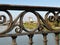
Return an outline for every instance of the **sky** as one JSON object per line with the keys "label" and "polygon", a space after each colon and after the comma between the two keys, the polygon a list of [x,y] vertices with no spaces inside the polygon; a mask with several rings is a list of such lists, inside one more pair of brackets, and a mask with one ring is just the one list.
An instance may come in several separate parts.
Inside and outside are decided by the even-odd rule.
{"label": "sky", "polygon": [[[4,4],[17,5],[23,5],[36,6],[47,6],[56,7],[60,7],[60,0],[0,0],[0,4]],[[15,19],[18,12],[18,14],[21,12],[15,11],[11,11],[12,14]],[[44,18],[44,13],[41,13],[43,16]],[[32,14],[28,14],[30,15],[34,16]],[[28,15],[26,16],[27,18],[28,16]],[[27,20],[26,17],[25,20]],[[34,17],[34,19],[35,19],[35,18]]]}
{"label": "sky", "polygon": [[56,6],[60,7],[60,0],[0,0],[0,4],[9,4],[22,5],[27,5],[40,6],[55,6],[56,8]]}

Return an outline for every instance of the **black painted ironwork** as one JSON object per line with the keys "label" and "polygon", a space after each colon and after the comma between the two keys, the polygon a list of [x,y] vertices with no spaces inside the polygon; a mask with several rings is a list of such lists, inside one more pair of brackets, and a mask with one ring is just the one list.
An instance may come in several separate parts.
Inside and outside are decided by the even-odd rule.
{"label": "black painted ironwork", "polygon": [[[60,33],[59,22],[60,22],[60,16],[59,16],[59,13],[60,13],[60,8],[59,7],[43,7],[43,6],[20,6],[20,5],[2,5],[2,4],[0,4],[0,11],[2,11],[8,14],[9,17],[9,23],[8,24],[7,23],[6,24],[4,24],[6,22],[7,19],[6,19],[6,16],[5,15],[2,15],[0,14],[1,16],[0,16],[0,20],[2,20],[0,21],[0,24],[2,24],[4,26],[5,25],[9,26],[6,29],[4,29],[4,31],[0,32],[0,37],[12,37],[12,45],[17,45],[17,43],[16,43],[16,38],[21,35],[22,36],[22,35],[27,35],[29,38],[30,41],[29,41],[30,42],[29,45],[32,45],[33,44],[33,38],[34,36],[33,36],[34,34],[42,34],[44,39],[44,45],[47,45],[47,35],[48,35],[48,33],[54,33],[55,34],[55,38],[56,38],[56,45],[59,45],[59,33]],[[38,20],[38,27],[36,28],[33,31],[30,31],[28,29],[25,29],[24,25],[23,25],[23,19],[25,14],[29,12],[33,13],[37,17],[37,20]],[[8,10],[14,10],[15,11],[15,10],[22,11],[23,10],[23,12],[16,17],[16,19],[13,20],[13,18],[11,14]],[[46,11],[47,13],[46,13],[44,18],[37,11]],[[57,28],[57,29],[52,28],[51,24],[49,24],[49,22],[56,22],[56,24],[54,24],[55,25],[55,28]],[[15,32],[16,32],[16,34],[7,34],[14,29],[14,27],[16,27]],[[19,19],[19,24],[16,24],[17,20]],[[49,16],[50,13],[53,13],[53,16]],[[44,28],[46,28],[46,30],[48,30],[48,31],[44,31]],[[42,21],[43,24],[41,24],[41,21]],[[23,33],[24,30],[26,33]],[[19,28],[16,27],[17,25]],[[56,12],[56,11],[58,11]],[[40,20],[42,20],[40,21]],[[3,18],[3,19],[2,19]],[[44,18],[45,18],[45,19]],[[0,25],[1,26],[1,25]]]}

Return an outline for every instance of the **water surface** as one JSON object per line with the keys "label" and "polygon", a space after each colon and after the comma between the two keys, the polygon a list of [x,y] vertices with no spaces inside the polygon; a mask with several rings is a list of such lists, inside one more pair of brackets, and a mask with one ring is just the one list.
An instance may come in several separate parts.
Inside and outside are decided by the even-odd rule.
{"label": "water surface", "polygon": [[[17,39],[17,45],[29,45],[29,40],[28,36],[18,36]],[[38,35],[34,35],[33,40],[34,44],[33,42],[33,45],[43,45],[43,36],[40,34],[36,34]],[[11,42],[12,44],[12,39],[10,37],[6,37],[4,38],[0,38],[0,45],[12,45]],[[55,36],[53,33],[49,34],[48,34],[47,38],[48,36],[47,40],[48,38],[48,45],[56,45],[55,40]],[[59,43],[60,45],[60,40]]]}

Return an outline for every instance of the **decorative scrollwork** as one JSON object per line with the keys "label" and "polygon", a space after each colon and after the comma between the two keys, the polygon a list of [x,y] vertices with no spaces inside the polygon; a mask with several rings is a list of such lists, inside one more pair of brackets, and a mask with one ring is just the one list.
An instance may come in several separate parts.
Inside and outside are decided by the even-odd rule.
{"label": "decorative scrollwork", "polygon": [[48,17],[50,22],[54,22],[55,20],[54,16],[50,16]]}
{"label": "decorative scrollwork", "polygon": [[[47,23],[50,21],[50,22],[54,22],[55,23],[56,22],[56,24],[53,24],[58,27],[58,24],[60,20],[59,19],[60,19],[60,16],[58,16],[59,12],[56,13],[56,12],[54,12],[52,11],[52,12],[47,12],[45,16],[45,19]],[[49,16],[50,13],[53,13],[54,16]],[[52,26],[50,26],[54,30],[52,27]],[[57,30],[59,30],[58,28]],[[48,21],[48,20],[50,20]],[[48,17],[49,16],[49,17]],[[50,24],[49,24],[50,25]]]}
{"label": "decorative scrollwork", "polygon": [[[25,28],[23,24],[23,19],[24,15],[28,12],[26,11],[25,11],[21,13],[20,16],[20,24],[22,29],[28,32],[31,32],[29,30],[25,29]],[[36,18],[37,16],[38,23],[38,27],[33,30],[32,32],[34,32],[39,29],[37,28],[40,27],[40,21],[39,14],[36,12],[34,11],[31,13],[35,14]]]}
{"label": "decorative scrollwork", "polygon": [[[9,24],[6,26],[9,26],[5,29],[3,30],[5,31],[0,32],[0,34],[4,34],[9,32],[11,30],[8,30],[12,27],[11,26],[13,20],[11,14],[7,11],[3,11],[7,13],[10,19],[9,20]],[[6,17],[3,15],[1,15],[0,18],[0,20],[3,18],[3,21],[0,21],[1,22],[0,23],[4,25],[3,23],[6,23]],[[0,26],[1,26],[1,25],[0,24]]]}
{"label": "decorative scrollwork", "polygon": [[60,23],[60,17],[59,15],[57,21],[59,21]]}
{"label": "decorative scrollwork", "polygon": [[1,19],[0,24],[4,24],[2,23],[6,22],[6,17],[4,15],[0,15],[0,21]]}
{"label": "decorative scrollwork", "polygon": [[[23,22],[23,18],[26,13],[28,13],[28,11],[25,11],[20,14],[19,15],[13,22],[12,15],[7,11],[3,11],[6,12],[8,15],[10,19],[9,22],[10,23],[6,26],[8,26],[7,29],[6,29],[2,32],[0,34],[4,34],[10,32],[12,29],[13,31],[14,26],[15,28],[15,23],[16,23],[18,19],[20,19],[19,26],[18,24],[19,28],[16,28],[15,31],[17,33],[21,33],[22,31],[23,30],[27,32],[35,32],[37,30],[41,31],[42,29],[43,31],[43,27],[47,28],[49,30],[55,30],[50,26],[49,25],[47,21],[49,18],[49,21],[54,22],[54,21],[60,21],[60,20],[59,20],[60,18],[59,15],[58,17],[59,12],[57,13],[53,12],[52,13],[55,15],[53,16],[49,16],[48,18],[48,16],[51,12],[49,12],[46,13],[45,18],[44,20],[42,17],[38,12],[34,11],[29,11],[32,12],[37,18],[38,24],[37,28],[33,29],[33,31],[30,31],[24,27]],[[3,21],[1,21],[0,21],[0,24],[4,24],[6,22],[6,18],[3,14],[2,16],[1,14],[0,19],[1,20],[2,20],[3,17]],[[40,19],[44,24],[45,25],[41,25]],[[58,18],[59,18],[59,19],[58,19]]]}
{"label": "decorative scrollwork", "polygon": [[[49,20],[51,21],[57,21],[59,16],[58,17],[59,12],[56,12],[58,13],[48,11],[45,16],[45,20],[47,21],[49,17]],[[54,16],[48,16],[50,17],[47,16],[51,13],[53,13]]]}
{"label": "decorative scrollwork", "polygon": [[17,33],[21,33],[23,31],[19,28],[16,28],[15,31]]}

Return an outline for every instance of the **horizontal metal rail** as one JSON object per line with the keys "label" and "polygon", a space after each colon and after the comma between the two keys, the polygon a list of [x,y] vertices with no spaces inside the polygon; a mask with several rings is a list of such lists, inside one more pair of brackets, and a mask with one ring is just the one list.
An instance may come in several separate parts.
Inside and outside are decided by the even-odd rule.
{"label": "horizontal metal rail", "polygon": [[0,10],[32,10],[36,11],[34,10],[39,11],[60,11],[60,7],[53,7],[41,6],[30,6],[18,5],[7,5],[9,4],[5,5],[6,4],[2,5],[4,4],[0,4]]}
{"label": "horizontal metal rail", "polygon": [[44,34],[55,33],[60,33],[60,31],[47,31],[45,32],[40,32],[28,33],[22,33],[10,34],[4,34],[0,35],[0,37],[7,37],[18,36],[22,36],[32,34],[36,35],[34,34]]}

